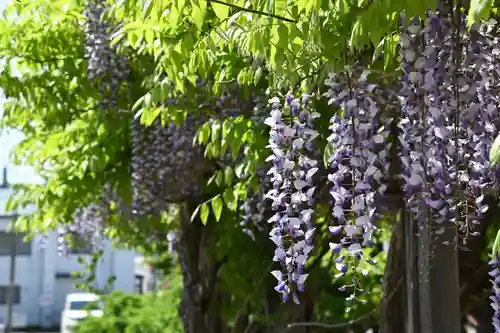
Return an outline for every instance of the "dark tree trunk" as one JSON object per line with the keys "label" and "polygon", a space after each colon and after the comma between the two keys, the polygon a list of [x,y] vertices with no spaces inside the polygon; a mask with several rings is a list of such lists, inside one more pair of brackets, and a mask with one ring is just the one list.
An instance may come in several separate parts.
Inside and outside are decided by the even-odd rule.
{"label": "dark tree trunk", "polygon": [[219,304],[218,299],[218,294],[216,290],[216,276],[218,268],[215,258],[211,257],[208,250],[208,246],[213,238],[214,228],[209,222],[205,227],[198,218],[191,223],[190,217],[193,210],[189,205],[185,204],[181,206],[180,227],[180,235],[177,247],[179,264],[181,268],[183,278],[184,290],[182,301],[180,307],[180,316],[183,322],[184,328],[184,333],[222,333],[226,331],[219,314],[216,308]]}
{"label": "dark tree trunk", "polygon": [[[386,265],[384,273],[383,290],[383,297],[381,301],[380,330],[381,333],[401,333],[405,332],[405,324],[406,301],[405,292],[406,288],[405,279],[405,230],[402,226],[401,222],[396,222],[393,228],[386,261]],[[402,173],[402,167],[399,156],[401,152],[398,137],[400,130],[398,126],[399,118],[399,109],[389,106],[388,110],[394,119],[391,125],[391,137],[392,145],[390,150],[391,162],[389,172],[390,175],[397,175]],[[388,198],[384,205],[385,207],[389,207],[389,211],[405,211],[405,204],[401,190],[402,186],[402,180],[397,177],[391,177],[388,182]],[[397,217],[393,216],[392,220],[397,221]]]}
{"label": "dark tree trunk", "polygon": [[462,251],[459,253],[460,267],[460,276],[461,286],[460,297],[462,308],[462,312],[466,317],[466,322],[477,330],[478,333],[492,333],[493,331],[491,320],[493,313],[488,296],[489,296],[492,287],[490,282],[488,273],[490,268],[483,256],[487,250],[488,240],[486,234],[489,226],[497,227],[494,224],[500,211],[496,197],[486,197],[486,203],[490,207],[481,223],[475,226],[474,231],[479,232],[482,236],[474,237],[470,237],[466,245],[470,251]]}
{"label": "dark tree trunk", "polygon": [[432,333],[461,333],[461,328],[460,297],[458,258],[458,251],[454,245],[444,245],[443,242],[452,242],[456,234],[456,227],[451,223],[441,235],[435,236],[433,243],[433,252],[430,261],[430,267],[429,271],[430,281],[430,294]]}
{"label": "dark tree trunk", "polygon": [[[392,237],[386,265],[384,287],[384,297],[382,301],[380,330],[384,333],[400,333],[404,332],[427,333],[460,333],[460,309],[458,279],[457,253],[453,245],[443,245],[441,241],[448,240],[454,236],[451,227],[427,247],[434,249],[430,255],[424,251],[420,251],[412,258],[404,255],[409,251],[405,246],[408,242],[404,228],[398,226],[394,230]],[[412,279],[406,271],[408,267],[416,265],[417,260],[419,264]],[[421,250],[424,246],[426,241],[421,235],[417,241]],[[408,300],[411,296],[420,298],[413,304]],[[410,289],[409,284],[414,284]],[[427,242],[432,241],[428,237]],[[409,319],[413,316],[413,321]],[[407,221],[403,221],[407,225]]]}
{"label": "dark tree trunk", "polygon": [[384,276],[383,289],[383,297],[381,302],[380,333],[400,333],[405,332],[405,289],[404,274],[405,270],[404,259],[404,251],[403,230],[398,224],[393,231],[388,252]]}

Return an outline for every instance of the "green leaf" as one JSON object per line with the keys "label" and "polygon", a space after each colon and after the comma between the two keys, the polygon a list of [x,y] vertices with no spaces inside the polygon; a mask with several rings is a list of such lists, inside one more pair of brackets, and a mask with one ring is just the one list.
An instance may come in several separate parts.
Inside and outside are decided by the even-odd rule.
{"label": "green leaf", "polygon": [[185,0],[177,0],[176,2],[176,6],[180,13],[181,11],[182,13],[183,8],[184,10],[185,4]]}
{"label": "green leaf", "polygon": [[227,188],[223,193],[223,198],[226,205],[231,211],[236,211],[238,207],[237,203],[238,201],[237,195],[236,197],[234,194],[234,190],[231,188]]}
{"label": "green leaf", "polygon": [[500,229],[497,233],[494,243],[492,251],[492,258],[496,258],[499,254],[500,242]]}
{"label": "green leaf", "polygon": [[242,164],[238,165],[235,169],[235,173],[238,178],[241,179],[244,171],[245,165],[246,164]]}
{"label": "green leaf", "polygon": [[212,209],[213,211],[217,222],[220,221],[221,216],[222,212],[223,204],[222,200],[220,197],[220,195],[218,195],[212,199],[211,202]]}
{"label": "green leaf", "polygon": [[500,161],[500,135],[498,135],[496,139],[494,141],[489,154],[489,159],[491,164],[494,165],[498,164]]}
{"label": "green leaf", "polygon": [[218,3],[211,2],[211,4],[212,8],[216,15],[220,20],[224,20],[228,17],[229,11],[229,6],[223,5],[222,5]]}
{"label": "green leaf", "polygon": [[399,42],[399,36],[397,35],[385,40],[384,45],[384,70],[388,70],[391,66],[392,62],[396,57],[398,44]]}
{"label": "green leaf", "polygon": [[298,4],[298,7],[299,13],[303,11],[304,10],[306,10],[307,12],[308,6],[310,3],[310,1],[308,0],[299,0],[297,4]]}
{"label": "green leaf", "polygon": [[141,116],[141,124],[143,124],[149,127],[160,114],[161,110],[161,108],[154,108],[152,109],[148,109],[144,110]]}
{"label": "green leaf", "polygon": [[147,43],[148,43],[150,47],[153,47],[154,40],[155,36],[155,34],[153,30],[146,30],[144,34],[145,34],[144,36]]}
{"label": "green leaf", "polygon": [[255,71],[254,76],[254,85],[257,85],[260,80],[260,79],[262,75],[262,67],[260,67]]}
{"label": "green leaf", "polygon": [[193,222],[198,214],[200,210],[201,205],[198,205],[191,215],[190,221]]}
{"label": "green leaf", "polygon": [[224,180],[224,175],[222,171],[218,171],[216,177],[216,182],[217,186],[222,187]]}
{"label": "green leaf", "polygon": [[211,127],[209,123],[207,122],[206,122],[199,128],[197,137],[197,141],[201,144],[206,144],[210,138],[211,132]]}
{"label": "green leaf", "polygon": [[287,26],[284,24],[280,24],[278,27],[277,31],[278,35],[278,46],[282,47],[283,48],[287,48],[288,46],[288,38],[289,32]]}
{"label": "green leaf", "polygon": [[333,143],[329,142],[328,142],[325,148],[323,159],[324,164],[328,169],[329,165],[329,160],[331,156],[335,153],[336,147]]}
{"label": "green leaf", "polygon": [[208,220],[209,212],[209,207],[207,203],[206,202],[201,205],[201,212],[200,217],[203,224],[206,225]]}
{"label": "green leaf", "polygon": [[357,20],[353,26],[351,34],[350,45],[350,49],[352,50],[356,50],[354,49],[359,48],[361,42],[362,28],[360,20]]}
{"label": "green leaf", "polygon": [[375,63],[381,54],[384,49],[385,43],[386,38],[384,37],[379,43],[375,49],[373,55],[372,59],[372,63]]}
{"label": "green leaf", "polygon": [[142,17],[144,21],[150,14],[154,5],[152,0],[146,0],[145,4],[144,4],[142,12],[143,13]]}
{"label": "green leaf", "polygon": [[491,12],[493,5],[493,0],[471,0],[470,5],[467,22],[467,27],[470,28],[473,24],[478,23],[484,18],[488,18]]}
{"label": "green leaf", "polygon": [[233,127],[233,124],[231,120],[227,119],[225,119],[222,125],[222,138],[224,139],[231,131]]}
{"label": "green leaf", "polygon": [[233,170],[231,167],[226,167],[224,171],[224,176],[225,184],[229,186],[231,185],[234,177]]}
{"label": "green leaf", "polygon": [[344,16],[349,10],[349,6],[346,0],[340,0],[336,2],[336,6],[338,11],[339,16]]}
{"label": "green leaf", "polygon": [[202,1],[199,6],[193,5],[191,18],[199,30],[203,30],[202,29],[204,23],[206,11],[206,5],[204,5]]}
{"label": "green leaf", "polygon": [[219,139],[221,128],[221,124],[219,120],[215,120],[212,122],[211,129],[211,139],[212,143],[216,143]]}
{"label": "green leaf", "polygon": [[179,11],[177,8],[173,7],[172,7],[170,12],[169,15],[169,23],[174,27],[176,27],[179,22],[180,14],[179,16]]}

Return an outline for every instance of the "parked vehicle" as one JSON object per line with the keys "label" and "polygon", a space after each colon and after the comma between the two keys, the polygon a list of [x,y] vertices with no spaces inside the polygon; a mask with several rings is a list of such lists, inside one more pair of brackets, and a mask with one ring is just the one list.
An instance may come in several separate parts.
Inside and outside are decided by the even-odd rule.
{"label": "parked vehicle", "polygon": [[61,314],[61,324],[60,333],[71,333],[76,325],[82,320],[89,316],[99,317],[103,315],[103,305],[98,295],[91,293],[72,293],[67,295],[64,308]]}

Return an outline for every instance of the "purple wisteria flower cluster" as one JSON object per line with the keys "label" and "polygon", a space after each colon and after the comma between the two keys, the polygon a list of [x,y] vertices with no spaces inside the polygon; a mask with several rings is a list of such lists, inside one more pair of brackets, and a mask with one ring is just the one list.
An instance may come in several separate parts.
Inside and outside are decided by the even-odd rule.
{"label": "purple wisteria flower cluster", "polygon": [[401,157],[404,168],[405,185],[404,190],[410,210],[424,220],[432,220],[436,234],[442,232],[446,222],[458,225],[465,246],[467,236],[478,234],[471,230],[489,208],[484,202],[485,191],[498,185],[498,170],[489,166],[488,153],[494,140],[500,121],[497,110],[499,85],[495,77],[494,56],[499,52],[497,39],[489,36],[484,27],[466,32],[466,14],[460,16],[460,25],[454,24],[450,15],[429,11],[424,27],[420,28],[420,22],[411,22],[401,34],[400,47],[403,57],[403,70],[402,89],[399,94],[402,103],[400,124],[402,152]]}
{"label": "purple wisteria flower cluster", "polygon": [[[330,135],[326,142],[332,152],[328,161],[332,215],[335,223],[328,229],[339,241],[329,244],[336,258],[339,278],[351,269],[356,270],[356,263],[362,259],[362,249],[372,245],[377,219],[386,209],[388,182],[396,179],[401,185],[404,208],[417,223],[417,227],[431,226],[432,232],[439,236],[448,226],[458,226],[459,232],[453,243],[465,248],[468,236],[479,235],[473,229],[488,210],[484,197],[498,185],[499,169],[490,165],[488,155],[500,125],[500,116],[498,110],[500,91],[499,68],[495,61],[500,55],[500,43],[492,24],[488,23],[466,30],[466,12],[460,18],[458,27],[449,13],[428,11],[426,18],[408,19],[402,16],[399,46],[401,58],[401,75],[398,82],[358,65],[346,66],[342,71],[330,74],[325,83],[329,90],[324,95],[337,110],[330,122]],[[276,213],[269,221],[276,226],[271,232],[271,238],[277,246],[274,259],[282,264],[285,270],[272,272],[278,281],[277,291],[287,298],[291,291],[291,284],[303,284],[299,277],[307,256],[306,251],[300,252],[294,245],[299,244],[310,251],[307,232],[303,232],[305,242],[297,241],[297,226],[312,231],[315,225],[303,222],[302,215],[311,216],[314,211],[313,202],[308,202],[308,208],[293,206],[294,198],[300,198],[302,203],[312,197],[306,193],[316,185],[308,178],[297,188],[294,171],[300,169],[301,151],[295,143],[298,135],[295,127],[299,107],[304,104],[288,95],[283,102],[277,98],[271,100],[271,116],[265,121],[271,128],[269,146],[274,153],[269,160],[274,163],[269,172],[274,187],[268,194]],[[497,301],[498,283],[494,282],[494,306],[496,313],[500,307]],[[392,163],[398,164],[400,174],[389,173]],[[498,276],[498,262],[494,260],[492,276]],[[293,254],[298,252],[304,255],[299,262]],[[399,157],[397,161],[391,161],[389,156]]]}
{"label": "purple wisteria flower cluster", "polygon": [[[500,175],[498,168],[491,168],[488,155],[496,136],[500,125],[498,108],[499,102],[500,84],[498,77],[500,70],[497,60],[500,55],[500,38],[493,22],[487,22],[475,30],[471,30],[470,41],[466,50],[468,63],[465,79],[468,84],[468,90],[473,92],[469,96],[467,113],[462,125],[467,127],[467,139],[465,143],[468,166],[466,181],[468,186],[468,195],[473,199],[473,206],[471,219],[473,224],[478,222],[487,210],[489,206],[484,202],[486,189],[497,186]],[[489,263],[492,269],[490,273],[492,285],[491,305],[494,311],[492,322],[496,333],[500,332],[500,298],[499,257],[497,253]],[[470,228],[468,223],[461,226],[463,232],[470,233]]]}
{"label": "purple wisteria flower cluster", "polygon": [[[83,208],[77,209],[73,215],[72,223],[59,225],[56,230],[58,235],[57,242],[58,251],[59,255],[67,255],[71,254],[73,250],[78,250],[78,248],[83,246],[89,251],[96,252],[103,248],[105,238],[104,229],[107,222],[111,215],[110,202],[112,198],[118,201],[113,192],[106,186],[103,195],[101,195],[98,201]],[[80,242],[74,243],[75,240]]]}
{"label": "purple wisteria flower cluster", "polygon": [[333,235],[343,233],[344,237],[337,243],[329,243],[335,255],[340,253],[342,248],[346,248],[347,258],[342,253],[336,260],[339,277],[346,273],[350,262],[355,267],[355,261],[361,259],[362,246],[371,246],[373,233],[376,229],[375,220],[379,211],[377,199],[385,194],[387,187],[385,180],[385,174],[389,167],[389,152],[391,145],[388,139],[390,132],[391,117],[381,118],[380,100],[387,102],[377,85],[369,82],[368,78],[370,71],[347,67],[343,73],[331,74],[325,83],[330,89],[325,95],[330,103],[340,107],[341,115],[334,115],[330,121],[331,134],[328,139],[330,145],[336,148],[329,160],[330,173],[328,179],[333,185],[330,192],[333,202],[332,210],[336,225],[328,228]]}
{"label": "purple wisteria flower cluster", "polygon": [[132,216],[138,219],[159,218],[169,202],[180,202],[185,198],[199,196],[201,190],[197,176],[203,173],[206,167],[204,160],[202,147],[192,145],[197,130],[203,122],[199,117],[189,115],[181,126],[177,126],[172,122],[164,126],[159,118],[149,127],[139,123],[138,119],[132,123],[132,152],[131,156],[132,190]]}
{"label": "purple wisteria flower cluster", "polygon": [[242,220],[240,223],[243,232],[247,234],[255,241],[255,235],[254,231],[256,230],[260,232],[264,230],[265,226],[266,217],[270,208],[269,201],[265,199],[265,195],[269,190],[271,185],[268,180],[266,174],[268,169],[264,166],[256,170],[256,175],[258,179],[259,185],[258,191],[256,192],[249,186],[248,190],[249,194],[239,209],[242,213]]}
{"label": "purple wisteria flower cluster", "polygon": [[[110,36],[114,26],[102,19],[107,5],[106,1],[98,0],[91,0],[86,3],[84,28],[85,38],[85,57],[87,61],[87,76],[99,89],[101,96],[98,107],[102,110],[116,109],[118,103],[120,87],[126,82],[129,74],[128,61],[126,57],[119,56],[116,52],[116,47],[110,47]],[[102,245],[103,229],[106,221],[110,216],[110,203],[115,196],[107,186],[98,202],[76,210],[72,223],[58,227],[58,245],[60,254],[67,254],[72,250],[66,239],[69,234],[76,234],[80,237],[88,240],[92,248],[97,249]]]}
{"label": "purple wisteria flower cluster", "polygon": [[305,281],[308,275],[303,271],[308,255],[313,247],[314,226],[313,215],[314,196],[315,188],[313,178],[318,169],[316,160],[308,157],[313,150],[313,140],[319,135],[313,128],[314,119],[320,116],[314,110],[309,95],[305,94],[300,98],[295,98],[292,94],[288,94],[283,102],[277,96],[269,101],[272,108],[271,115],[264,121],[270,128],[269,147],[272,151],[272,155],[266,160],[273,163],[268,173],[271,178],[272,188],[265,196],[272,200],[272,208],[276,213],[267,221],[275,226],[270,233],[270,238],[277,246],[273,260],[280,263],[283,269],[271,272],[277,280],[276,291],[282,294],[284,302],[288,300],[291,293],[294,302],[299,303],[297,291],[303,291]]}
{"label": "purple wisteria flower cluster", "polygon": [[425,219],[426,210],[419,210],[425,203],[425,191],[424,193],[426,167],[425,160],[426,141],[427,137],[426,124],[427,120],[424,116],[424,107],[421,102],[424,94],[422,84],[425,73],[424,69],[426,60],[421,51],[422,39],[419,20],[412,22],[400,33],[400,50],[402,57],[402,69],[401,88],[398,95],[401,103],[401,116],[398,125],[400,132],[399,137],[401,166],[402,164],[403,191],[407,203],[406,207],[420,219]]}
{"label": "purple wisteria flower cluster", "polygon": [[91,81],[95,81],[103,98],[100,102],[101,109],[114,109],[117,105],[119,90],[121,86],[126,80],[130,72],[127,57],[117,55],[117,45],[111,46],[111,35],[115,26],[109,22],[104,20],[104,13],[107,7],[106,1],[102,0],[88,0],[84,14],[86,19],[84,23],[85,41],[85,57],[87,61],[87,70],[88,76]]}
{"label": "purple wisteria flower cluster", "polygon": [[[211,81],[199,79],[196,84],[198,91],[194,99],[198,104],[199,109],[210,109],[213,113],[210,118],[200,113],[189,112],[181,124],[176,124],[172,118],[163,116],[163,121],[157,118],[151,126],[142,125],[139,119],[133,120],[131,131],[131,149],[132,199],[132,213],[135,218],[142,219],[153,217],[158,218],[166,208],[168,203],[178,203],[199,198],[202,193],[201,177],[213,167],[213,163],[206,159],[204,153],[204,147],[193,144],[198,129],[207,121],[212,124],[217,120],[236,117],[241,114],[253,112],[254,104],[252,98],[246,98],[237,82],[229,86],[221,96],[209,101],[202,93],[211,87]],[[175,91],[175,87],[172,82],[168,100],[164,101],[164,105],[181,105],[186,102],[187,97]],[[215,157],[219,166],[234,163],[231,152],[227,152],[224,156]]]}

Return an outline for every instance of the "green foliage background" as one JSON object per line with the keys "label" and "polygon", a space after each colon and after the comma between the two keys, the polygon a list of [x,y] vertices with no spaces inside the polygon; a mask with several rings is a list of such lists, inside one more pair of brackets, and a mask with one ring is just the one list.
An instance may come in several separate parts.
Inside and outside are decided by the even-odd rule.
{"label": "green foliage background", "polygon": [[[14,210],[33,203],[37,209],[33,215],[20,217],[15,224],[20,231],[43,232],[55,228],[58,223],[71,223],[75,210],[97,201],[106,187],[120,194],[116,202],[109,202],[113,213],[105,231],[125,247],[139,247],[148,254],[163,254],[168,246],[164,243],[146,243],[147,236],[154,231],[166,232],[178,226],[178,212],[174,205],[160,222],[132,223],[118,208],[120,203],[131,203],[129,166],[130,154],[129,123],[137,115],[144,124],[151,124],[155,118],[170,116],[179,123],[188,112],[200,112],[194,101],[215,99],[236,77],[241,85],[276,96],[288,91],[322,93],[324,80],[330,72],[354,61],[362,62],[376,71],[395,72],[398,68],[398,19],[403,10],[410,16],[422,14],[437,3],[433,0],[338,0],[229,0],[225,2],[198,0],[113,0],[106,17],[121,24],[113,37],[121,54],[128,56],[132,72],[128,89],[122,88],[119,98],[121,113],[103,112],[97,108],[100,97],[96,88],[86,77],[86,62],[83,57],[83,0],[34,0],[14,2],[6,9],[0,22],[0,87],[8,99],[2,120],[2,127],[20,129],[25,136],[12,155],[15,162],[33,166],[47,184],[17,186],[6,208]],[[276,296],[272,291],[273,281],[268,273],[272,249],[266,235],[258,235],[257,246],[238,227],[241,217],[237,207],[248,194],[248,187],[258,187],[255,171],[269,154],[267,143],[267,129],[242,116],[204,124],[197,133],[196,144],[204,145],[207,158],[221,156],[230,149],[234,156],[243,151],[245,158],[237,164],[214,172],[205,182],[205,199],[193,213],[193,219],[199,216],[204,224],[219,222],[214,228],[217,239],[209,250],[218,258],[228,258],[221,276],[221,288],[232,296],[223,317],[230,323],[241,308],[248,305],[254,317],[263,322],[271,320],[270,315],[259,312],[265,299]],[[370,271],[362,282],[372,294],[358,296],[362,301],[353,306],[334,290],[344,282],[335,278],[336,270],[328,249],[330,213],[327,203],[319,203],[317,209],[317,246],[308,264],[311,273],[307,286],[316,297],[316,315],[320,320],[337,321],[369,314],[374,321],[380,296],[380,284],[385,260],[383,252],[376,250],[372,254],[379,260],[376,266],[358,267]],[[90,321],[81,327],[80,333],[89,332],[99,325],[109,333],[121,324],[134,331],[147,324],[146,317],[155,316],[153,309],[178,300],[176,293],[154,299],[129,297],[140,306],[126,307],[120,311],[133,311],[127,323],[117,324],[117,312],[99,323]],[[471,0],[469,22],[473,24],[497,11],[492,1]],[[322,116],[318,124],[321,136],[319,145],[324,145],[329,118],[336,112],[320,99],[315,106]],[[186,103],[165,107],[159,103],[172,92],[169,80],[176,82],[176,89],[188,97]],[[178,329],[172,306],[157,319],[162,326]],[[206,77],[211,72],[216,80],[208,92],[195,89],[196,77]],[[125,295],[112,294],[108,311],[112,311],[112,304],[125,302]],[[290,309],[284,306],[276,315],[286,317]],[[388,239],[390,231],[386,227],[378,238]],[[321,147],[328,156],[333,147]],[[20,75],[13,73],[14,65]],[[344,315],[346,307],[352,310]]]}
{"label": "green foliage background", "polygon": [[75,330],[76,333],[141,333],[145,332],[150,333],[177,333],[182,332],[182,325],[178,313],[178,306],[180,302],[182,293],[182,282],[179,272],[169,274],[169,288],[161,291],[159,295],[148,294],[144,295],[132,294],[126,294],[119,291],[115,291],[102,297],[105,305],[102,317],[89,317],[80,323]]}

